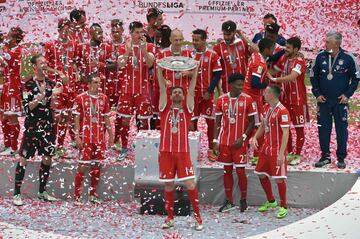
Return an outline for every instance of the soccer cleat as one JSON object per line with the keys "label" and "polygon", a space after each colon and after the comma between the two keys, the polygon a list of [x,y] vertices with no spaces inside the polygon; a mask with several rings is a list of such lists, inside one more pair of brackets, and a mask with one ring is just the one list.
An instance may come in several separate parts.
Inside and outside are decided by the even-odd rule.
{"label": "soccer cleat", "polygon": [[285,217],[288,213],[288,209],[283,207],[280,207],[278,210],[277,214],[277,218],[278,218],[280,219]]}
{"label": "soccer cleat", "polygon": [[240,212],[245,212],[243,211],[247,210],[247,203],[246,199],[241,199],[240,202]]}
{"label": "soccer cleat", "polygon": [[128,149],[122,148],[121,151],[120,155],[118,156],[118,160],[122,160],[122,159],[126,158],[126,157],[128,154]]}
{"label": "soccer cleat", "polygon": [[271,208],[275,208],[277,207],[277,203],[276,201],[272,202],[267,201],[261,205],[258,209],[259,212],[265,212],[269,209]]}
{"label": "soccer cleat", "polygon": [[208,152],[208,160],[211,162],[215,162],[217,159],[217,157],[214,151],[215,150],[209,149]]}
{"label": "soccer cleat", "polygon": [[259,158],[258,156],[253,156],[250,162],[252,166],[253,164],[253,166],[257,165]]}
{"label": "soccer cleat", "polygon": [[122,149],[122,148],[121,144],[117,143],[116,143],[111,147],[116,151],[121,151]]}
{"label": "soccer cleat", "polygon": [[219,208],[219,212],[227,212],[231,210],[235,209],[235,205],[227,200],[226,200],[222,207]]}
{"label": "soccer cleat", "polygon": [[5,150],[0,153],[0,156],[14,156],[16,153],[16,151],[14,151],[10,148],[6,148]]}
{"label": "soccer cleat", "polygon": [[95,204],[101,204],[103,202],[99,197],[92,195],[90,195],[89,198],[89,202]]}
{"label": "soccer cleat", "polygon": [[162,229],[169,229],[173,227],[174,227],[174,219],[166,219],[164,223],[162,225]]}
{"label": "soccer cleat", "polygon": [[199,222],[195,222],[195,230],[198,231],[202,231],[204,228],[203,224]]}
{"label": "soccer cleat", "polygon": [[50,195],[45,191],[42,193],[39,192],[38,194],[38,198],[41,200],[42,200],[49,202],[53,202],[58,201],[60,200]]}
{"label": "soccer cleat", "polygon": [[76,148],[76,144],[75,141],[72,141],[71,140],[70,145],[72,148]]}
{"label": "soccer cleat", "polygon": [[322,167],[326,165],[331,163],[331,161],[330,157],[328,157],[324,156],[326,157],[321,157],[319,161],[315,163],[315,167]]}
{"label": "soccer cleat", "polygon": [[338,159],[337,166],[339,169],[345,169],[346,167],[346,163],[345,165],[344,159]]}
{"label": "soccer cleat", "polygon": [[294,154],[291,159],[292,160],[288,160],[289,164],[293,166],[298,165],[301,161],[302,159],[300,155],[298,155]]}
{"label": "soccer cleat", "polygon": [[83,201],[82,203],[80,196],[79,198],[75,198],[74,203],[75,206],[79,206],[83,205]]}
{"label": "soccer cleat", "polygon": [[23,202],[20,194],[17,194],[13,196],[13,205],[18,206],[22,206],[23,204]]}

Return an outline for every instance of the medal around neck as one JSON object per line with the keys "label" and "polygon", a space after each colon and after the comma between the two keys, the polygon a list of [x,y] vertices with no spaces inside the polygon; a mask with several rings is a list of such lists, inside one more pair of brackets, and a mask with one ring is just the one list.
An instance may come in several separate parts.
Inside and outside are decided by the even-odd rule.
{"label": "medal around neck", "polygon": [[162,68],[167,70],[179,72],[184,71],[188,71],[193,69],[196,68],[197,64],[197,62],[193,59],[189,57],[177,56],[170,56],[160,59],[157,63],[157,65]]}

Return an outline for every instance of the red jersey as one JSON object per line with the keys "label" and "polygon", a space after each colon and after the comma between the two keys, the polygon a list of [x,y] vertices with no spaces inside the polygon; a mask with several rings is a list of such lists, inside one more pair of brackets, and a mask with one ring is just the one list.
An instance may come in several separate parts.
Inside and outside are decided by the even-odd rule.
{"label": "red jersey", "polygon": [[72,33],[70,35],[70,40],[77,42],[80,44],[88,43],[89,42],[91,38],[89,32],[89,28],[85,27],[83,28],[74,28],[72,29]]}
{"label": "red jersey", "polygon": [[[191,80],[189,77],[183,76],[177,72],[164,69],[163,70],[163,77],[167,80],[171,82],[172,82],[172,86],[178,86],[182,87],[185,91],[186,92],[189,87],[190,81]],[[172,52],[170,47],[163,50],[158,54],[158,58],[159,60],[163,58],[171,56],[175,56]],[[190,49],[182,49],[181,52],[180,56],[188,57],[192,57],[192,50]]]}
{"label": "red jersey", "polygon": [[233,73],[240,73],[245,75],[248,59],[250,56],[250,52],[249,47],[247,43],[241,39],[235,39],[235,41],[229,45],[223,40],[221,43],[215,44],[213,49],[219,56],[221,60],[222,70],[222,90],[226,93],[230,91],[227,80],[229,76]]}
{"label": "red jersey", "polygon": [[171,104],[167,103],[166,107],[162,111],[160,108],[160,115],[159,113],[161,119],[160,124],[161,131],[160,142],[160,152],[190,152],[188,136],[192,114],[184,103],[182,109],[176,108],[172,108]]}
{"label": "red jersey", "polygon": [[89,95],[88,92],[84,92],[76,97],[75,103],[73,108],[74,114],[80,115],[80,123],[82,138],[82,142],[85,143],[102,144],[105,140],[105,132],[106,130],[104,117],[110,114],[110,110],[108,97],[100,92],[97,96]]}
{"label": "red jersey", "polygon": [[208,88],[213,78],[213,72],[220,71],[222,70],[220,59],[216,52],[212,51],[213,50],[206,49],[205,52],[195,52],[194,55],[194,59],[199,62],[199,68],[198,75],[195,88],[196,94],[201,94],[202,97],[203,93],[208,92]]}
{"label": "red jersey", "polygon": [[[149,69],[146,64],[144,56],[140,49],[138,45],[133,45],[132,50],[129,54],[126,64],[122,69],[121,92],[129,94],[150,94],[150,73]],[[147,50],[149,54],[155,55],[155,46],[150,43],[146,43]],[[119,49],[119,56],[124,55],[126,51],[126,45],[123,43]]]}
{"label": "red jersey", "polygon": [[[59,40],[55,40],[45,44],[45,57],[47,60],[49,67],[53,68],[62,72],[68,77],[70,86],[72,86],[75,79],[73,68],[73,64],[75,63],[76,51],[76,43],[73,41],[69,41],[63,45]],[[55,79],[55,76],[49,75],[50,79]]]}
{"label": "red jersey", "polygon": [[20,94],[21,90],[21,79],[20,77],[22,61],[22,54],[23,48],[19,45],[12,48],[11,48],[7,45],[6,44],[3,48],[3,58],[7,64],[4,68],[3,70],[4,80],[4,84],[8,84],[8,91],[5,93],[9,96],[16,95]]}
{"label": "red jersey", "polygon": [[268,104],[264,107],[265,113],[264,122],[265,126],[264,141],[261,152],[265,154],[265,155],[276,156],[278,155],[281,146],[282,134],[282,128],[290,127],[290,116],[288,110],[279,102],[273,109]]}
{"label": "red jersey", "polygon": [[240,94],[238,98],[234,98],[230,97],[230,92],[219,97],[216,103],[215,115],[222,115],[220,134],[219,132],[219,144],[226,145],[230,146],[239,138],[244,134],[249,124],[248,116],[257,115],[256,104],[250,96],[244,93]]}
{"label": "red jersey", "polygon": [[105,64],[107,60],[111,58],[111,46],[105,43],[101,43],[100,46],[91,46],[90,43],[86,43],[78,45],[77,52],[77,59],[78,65],[83,77],[86,79],[89,74],[96,72],[98,72],[102,81],[102,86],[101,88],[103,93],[106,91],[104,83],[106,74],[105,71]]}
{"label": "red jersey", "polygon": [[253,97],[254,100],[257,100],[254,98],[262,98],[262,94],[263,90],[261,89],[256,89],[252,88],[251,83],[251,79],[253,75],[259,77],[260,79],[260,83],[264,83],[267,70],[267,66],[265,60],[261,54],[256,52],[251,55],[248,66],[246,74],[245,79],[243,90],[244,93],[248,94]]}
{"label": "red jersey", "polygon": [[293,70],[299,74],[295,81],[290,82],[286,82],[281,85],[284,91],[284,103],[288,105],[303,105],[307,103],[305,82],[306,65],[305,60],[300,57],[296,57],[289,60],[284,54],[280,59],[274,66],[274,68],[282,73],[281,76],[288,76]]}
{"label": "red jersey", "polygon": [[[104,93],[107,95],[116,94],[118,94],[120,90],[120,85],[121,73],[120,69],[116,69],[115,71],[107,71],[106,74],[106,79],[103,84],[102,89],[105,89]],[[118,43],[113,42],[115,41],[110,40],[107,44],[112,47],[111,48],[110,60],[113,62],[117,62],[117,60],[119,56],[119,50],[122,44]]]}
{"label": "red jersey", "polygon": [[[285,90],[281,87],[283,86],[282,83],[278,83],[271,81],[269,81],[268,77],[265,77],[266,81],[268,81],[270,85],[275,85],[279,87],[282,91],[281,98],[281,102],[283,99],[283,90]],[[284,50],[284,47],[276,43],[275,46],[273,53],[273,55],[277,54],[278,53],[283,50]],[[268,68],[268,69],[273,68],[274,68],[276,63],[272,62],[271,62],[267,64]],[[281,72],[279,72],[272,76],[275,77],[279,77],[281,76]]]}

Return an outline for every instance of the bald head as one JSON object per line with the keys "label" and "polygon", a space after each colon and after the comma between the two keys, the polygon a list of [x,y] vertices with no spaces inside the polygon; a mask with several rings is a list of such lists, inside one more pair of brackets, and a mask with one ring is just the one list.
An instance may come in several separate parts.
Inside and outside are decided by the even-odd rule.
{"label": "bald head", "polygon": [[182,31],[178,30],[180,29],[175,29],[173,30],[172,31],[170,37],[170,41],[172,45],[173,50],[174,49],[178,49],[178,51],[181,47],[183,43],[184,39]]}

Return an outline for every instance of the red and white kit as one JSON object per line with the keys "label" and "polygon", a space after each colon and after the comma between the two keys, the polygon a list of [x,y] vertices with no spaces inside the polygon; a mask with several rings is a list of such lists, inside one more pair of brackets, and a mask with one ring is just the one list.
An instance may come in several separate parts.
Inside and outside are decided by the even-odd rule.
{"label": "red and white kit", "polygon": [[100,161],[104,159],[104,155],[106,148],[105,134],[106,130],[104,117],[110,114],[110,110],[108,97],[100,92],[97,96],[89,95],[88,92],[84,92],[76,97],[75,103],[73,108],[74,114],[80,115],[81,138],[83,143],[83,147],[81,160],[78,162],[85,163],[91,161]]}
{"label": "red and white kit", "polygon": [[[74,100],[76,96],[75,90],[76,86],[75,78],[76,80],[75,71],[73,65],[75,64],[76,52],[77,46],[75,41],[69,41],[63,45],[59,40],[55,40],[45,44],[45,57],[48,63],[48,66],[52,68],[62,72],[67,76],[69,81],[68,84],[63,86],[63,93],[60,95],[58,97],[56,109],[57,110],[71,109]],[[52,74],[48,74],[49,79],[58,81],[61,79]],[[58,83],[62,83],[61,81]]]}
{"label": "red and white kit", "polygon": [[252,76],[255,76],[260,78],[260,83],[265,83],[265,79],[267,71],[267,67],[266,62],[262,55],[259,53],[253,53],[250,58],[247,70],[245,77],[243,92],[251,96],[256,103],[257,105],[258,115],[258,119],[256,123],[258,126],[260,123],[260,121],[263,114],[263,90],[259,89],[256,89],[252,88],[251,84],[251,80]]}
{"label": "red and white kit", "polygon": [[[290,127],[290,116],[288,110],[280,102],[272,109],[269,104],[265,106],[265,113],[264,122],[265,126],[264,143],[261,149],[259,156],[259,161],[255,169],[255,174],[264,174],[269,177],[276,178],[287,178],[287,165],[286,158],[280,166],[277,162],[278,157],[283,133],[282,132],[282,128]],[[285,156],[288,154],[285,152]]]}
{"label": "red and white kit", "polygon": [[284,97],[283,99],[284,105],[288,110],[290,114],[294,127],[304,127],[305,123],[309,121],[308,107],[307,103],[305,82],[306,64],[305,60],[300,57],[296,57],[289,60],[284,54],[274,66],[275,69],[281,72],[281,76],[285,76],[289,75],[293,70],[299,74],[295,81],[283,83],[282,89],[284,93]]}
{"label": "red and white kit", "polygon": [[[126,65],[122,69],[122,76],[120,92],[121,92],[119,99],[117,110],[118,114],[124,117],[131,117],[135,110],[139,119],[144,119],[152,117],[152,108],[150,100],[150,73],[148,68],[146,65],[145,58],[138,45],[133,45],[132,50],[129,55]],[[147,50],[149,54],[155,55],[155,48],[153,44],[147,43]],[[124,43],[119,49],[119,56],[124,55],[126,51],[126,47]]]}
{"label": "red and white kit", "polygon": [[217,101],[215,111],[215,115],[219,116],[220,115],[222,116],[221,121],[221,128],[219,134],[219,146],[220,154],[218,158],[219,162],[225,165],[235,165],[235,167],[244,167],[247,163],[248,159],[247,154],[247,147],[248,141],[246,140],[241,148],[237,149],[232,146],[238,138],[239,139],[245,132],[249,124],[248,117],[252,116],[257,114],[256,104],[250,96],[244,93],[240,94],[237,98],[230,97],[230,93],[228,93],[221,96]]}
{"label": "red and white kit", "polygon": [[6,65],[3,72],[4,76],[4,82],[1,103],[2,101],[1,110],[7,115],[21,115],[22,110],[21,99],[21,81],[20,74],[22,62],[22,53],[23,49],[20,45],[12,48],[7,47],[9,46],[5,46],[1,49],[3,49],[3,54],[9,57],[3,57],[6,63]]}
{"label": "red and white kit", "polygon": [[212,118],[213,107],[214,99],[213,95],[210,96],[210,99],[206,100],[203,99],[204,94],[207,92],[211,82],[213,79],[213,73],[217,71],[221,71],[222,69],[220,59],[216,52],[209,49],[207,49],[203,52],[195,52],[193,58],[199,62],[198,75],[196,83],[195,92],[195,101],[196,103],[194,109],[194,114],[193,119],[199,118],[200,114],[208,118]]}
{"label": "red and white kit", "polygon": [[188,136],[192,114],[184,103],[181,109],[172,107],[168,102],[164,109],[160,109],[161,126],[160,147],[159,149],[160,153],[159,161],[160,175],[160,181],[174,181],[176,175],[179,180],[187,180],[195,177],[190,156],[190,150]]}
{"label": "red and white kit", "polygon": [[[82,44],[79,44],[77,50],[77,57],[78,67],[84,80],[88,75],[95,72],[99,73],[99,75],[102,81],[102,87],[106,78],[105,67],[106,61],[110,59],[112,51],[111,50],[111,45],[105,44],[107,43],[102,43],[98,46],[91,46],[90,43],[86,43]],[[79,83],[76,89],[78,95],[82,93],[87,90],[87,85],[85,81]]]}
{"label": "red and white kit", "polygon": [[222,74],[221,78],[222,82],[222,89],[224,93],[230,92],[229,86],[227,81],[229,76],[234,73],[240,73],[245,75],[248,59],[250,56],[250,52],[249,47],[247,43],[241,39],[235,39],[234,42],[229,45],[223,40],[219,43],[214,45],[213,49],[219,56],[221,60],[222,70]]}

